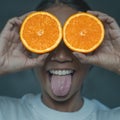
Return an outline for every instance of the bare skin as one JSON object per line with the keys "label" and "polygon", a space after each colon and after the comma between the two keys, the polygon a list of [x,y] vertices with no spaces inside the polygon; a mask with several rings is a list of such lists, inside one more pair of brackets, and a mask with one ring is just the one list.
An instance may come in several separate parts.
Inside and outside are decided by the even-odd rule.
{"label": "bare skin", "polygon": [[[44,103],[45,104],[49,107],[60,111],[76,111],[82,107],[83,102],[80,91],[81,91],[81,87],[85,76],[89,68],[89,65],[87,64],[81,64],[77,58],[73,55],[71,50],[67,48],[63,42],[63,40],[58,47],[56,49],[49,53],[48,57],[47,57],[45,62],[44,65],[36,70],[37,72],[38,77],[40,78],[40,82],[42,90],[42,99]],[[75,71],[73,75],[72,74],[70,89],[68,93],[64,95],[62,95],[54,93],[54,91],[51,86],[52,86],[51,79],[52,79],[49,73],[51,70],[58,71],[73,70]],[[46,10],[54,15],[58,18],[63,26],[67,18],[74,14],[78,12],[78,11],[64,5],[53,6]],[[64,76],[56,75],[51,75],[53,76],[57,76],[57,78],[61,79],[61,80],[65,78]],[[63,85],[60,86],[64,88],[63,90],[67,88]],[[56,82],[55,84],[59,87],[58,83]]]}
{"label": "bare skin", "polygon": [[[118,73],[120,73],[119,68],[120,70],[120,51],[119,47],[120,43],[120,31],[119,27],[114,19],[103,13],[102,13],[95,11],[89,11],[89,13],[93,14],[99,18],[103,23],[105,27],[106,34],[105,35],[105,39],[102,45],[91,55],[87,55],[80,53],[74,52],[68,49],[62,41],[59,46],[54,50],[51,52],[46,54],[38,55],[34,58],[29,57],[29,53],[22,45],[19,38],[19,30],[22,22],[26,15],[22,16],[18,18],[14,18],[8,21],[8,22],[4,28],[0,35],[0,57],[1,55],[0,64],[0,74],[2,74],[19,71],[25,69],[36,67],[37,69],[37,74],[40,79],[41,86],[42,90],[42,99],[44,103],[45,104],[51,108],[61,111],[70,111],[68,112],[76,111],[81,108],[83,104],[83,100],[81,96],[81,89],[83,81],[88,71],[90,66],[89,64],[96,65]],[[67,70],[65,69],[75,70],[74,74],[71,79],[72,83],[69,92],[63,96],[57,95],[54,92],[51,87],[51,83],[49,73],[50,70]],[[60,6],[52,7],[46,10],[47,11],[57,16],[61,23],[64,24],[64,23],[69,16],[77,12],[77,11],[71,8],[64,5]]]}
{"label": "bare skin", "polygon": [[[43,59],[45,55],[42,56],[38,59],[33,59],[29,58],[29,57],[23,53],[26,53],[26,49],[22,46],[19,37],[19,32],[20,26],[22,22],[26,15],[24,15],[19,17],[13,18],[9,20],[0,34],[0,57],[1,55],[0,64],[0,74],[10,73],[11,72],[15,71],[19,71],[19,70],[33,67],[40,63],[40,62],[43,56]],[[88,12],[96,16],[102,21],[103,21],[104,26],[106,26],[105,29],[106,33],[104,42],[103,43],[100,48],[95,51],[94,54],[90,55],[86,55],[78,53],[75,53],[80,60],[80,61],[88,63],[99,66],[104,68],[115,72],[119,74],[120,74],[120,51],[119,47],[120,43],[120,28],[114,19],[106,14],[96,11],[90,11]],[[16,59],[18,60],[16,62],[15,58]],[[14,59],[14,62],[11,61],[13,61]]]}
{"label": "bare skin", "polygon": [[19,35],[20,26],[21,26],[23,20],[29,13],[26,14],[20,17],[16,17],[9,20],[0,34],[0,57],[1,55],[0,64],[0,74],[4,74],[18,71],[29,68],[39,65],[43,64],[42,62],[47,55],[47,54],[42,55],[37,58],[31,58],[30,56],[30,52],[27,51],[23,46],[20,40]]}
{"label": "bare skin", "polygon": [[106,69],[117,73],[120,74],[120,28],[115,20],[111,17],[106,14],[100,12],[94,11],[87,11],[90,13],[96,16],[103,22],[105,29],[105,35],[103,44],[95,51],[90,55],[91,54],[87,55],[78,53],[74,53],[79,59],[81,62],[86,63],[92,64],[97,66],[102,67]]}

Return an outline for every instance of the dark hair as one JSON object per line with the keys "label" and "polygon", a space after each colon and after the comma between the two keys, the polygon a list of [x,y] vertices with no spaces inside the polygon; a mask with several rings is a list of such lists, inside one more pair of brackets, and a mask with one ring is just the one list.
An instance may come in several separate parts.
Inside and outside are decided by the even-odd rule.
{"label": "dark hair", "polygon": [[[88,10],[90,10],[90,8],[87,3],[82,0],[59,0],[59,3],[62,3],[67,5],[79,11],[83,11],[84,12]],[[43,10],[48,8],[55,4],[56,4],[56,0],[42,0],[38,6],[36,7],[36,11]]]}

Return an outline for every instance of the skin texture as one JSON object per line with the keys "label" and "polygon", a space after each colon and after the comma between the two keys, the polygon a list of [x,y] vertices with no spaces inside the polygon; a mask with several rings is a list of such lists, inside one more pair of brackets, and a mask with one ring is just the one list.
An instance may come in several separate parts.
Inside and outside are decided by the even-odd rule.
{"label": "skin texture", "polygon": [[106,69],[117,73],[120,74],[120,46],[119,48],[120,44],[120,28],[115,20],[115,19],[110,16],[107,15],[107,14],[96,11],[87,11],[90,13],[96,16],[103,22],[105,30],[105,34],[104,41],[100,47],[95,51],[94,52],[91,56],[91,54],[87,54],[89,55],[75,53],[75,54],[79,59],[82,63],[87,63],[102,67]]}
{"label": "skin texture", "polygon": [[[40,78],[40,81],[43,95],[42,98],[44,103],[50,107],[61,111],[75,111],[79,109],[82,105],[82,99],[80,94],[80,90],[83,82],[84,77],[85,77],[87,72],[89,68],[89,65],[87,64],[81,64],[77,58],[72,54],[72,51],[67,48],[63,42],[60,43],[60,44],[54,51],[50,52],[43,66],[37,69],[37,73]],[[51,89],[50,84],[50,77],[48,71],[51,70],[63,70],[66,69],[70,69],[75,71],[74,75],[73,75],[71,88],[69,94],[68,94],[65,96],[61,97],[54,95]],[[46,10],[54,15],[58,18],[63,26],[66,20],[66,19],[72,15],[77,12],[77,11],[71,8],[61,4],[60,6],[55,6]]]}
{"label": "skin texture", "polygon": [[[120,29],[118,25],[114,19],[107,15],[103,13],[95,11],[87,11],[90,13],[98,17],[103,23],[105,27],[105,36],[103,44],[95,51],[91,54],[85,54],[74,52],[70,50],[65,46],[63,42],[54,50],[52,52],[40,55],[35,55],[35,57],[31,57],[31,53],[26,50],[20,41],[19,36],[19,31],[21,24],[24,19],[29,13],[19,17],[10,19],[7,23],[4,28],[0,34],[0,72],[1,76],[3,74],[20,71],[21,70],[31,68],[36,68],[36,73],[40,81],[42,92],[42,99],[45,104],[51,108],[61,111],[75,111],[79,109],[80,109],[83,104],[83,101],[80,93],[82,85],[84,78],[86,75],[90,66],[90,64],[92,65],[96,65],[115,72],[119,74],[120,72],[120,48],[119,50],[120,42]],[[75,72],[72,79],[72,83],[71,88],[69,92],[66,96],[62,97],[55,96],[51,90],[50,85],[50,81],[48,71],[51,69],[73,69]],[[63,25],[67,18],[71,15],[77,12],[77,11],[71,8],[61,4],[62,5],[53,6],[46,10],[57,16],[61,23]]]}

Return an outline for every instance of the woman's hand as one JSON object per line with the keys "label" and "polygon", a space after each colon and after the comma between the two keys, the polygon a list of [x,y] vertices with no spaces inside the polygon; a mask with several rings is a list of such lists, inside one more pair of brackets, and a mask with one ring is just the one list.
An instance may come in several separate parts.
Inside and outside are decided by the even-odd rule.
{"label": "woman's hand", "polygon": [[15,18],[10,19],[5,26],[0,34],[0,74],[3,74],[13,72],[19,71],[24,69],[29,68],[40,65],[42,65],[44,60],[47,56],[47,54],[39,55],[39,57],[35,58],[33,58],[29,57],[28,51],[24,48],[20,40],[19,33],[20,27],[24,18],[25,18],[27,14],[18,18],[17,17]]}
{"label": "woman's hand", "polygon": [[74,55],[76,55],[80,61],[84,63],[88,63],[94,65],[99,66],[104,68],[115,72],[120,74],[120,28],[114,19],[106,14],[100,12],[94,11],[87,11],[90,13],[96,16],[103,22],[105,30],[105,35],[104,40],[101,46],[94,51],[93,53],[89,54],[83,54],[74,52]]}

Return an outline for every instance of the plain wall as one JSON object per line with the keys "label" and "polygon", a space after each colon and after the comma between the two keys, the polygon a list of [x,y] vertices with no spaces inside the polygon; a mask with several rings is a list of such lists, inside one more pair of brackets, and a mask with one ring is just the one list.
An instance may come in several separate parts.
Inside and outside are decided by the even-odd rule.
{"label": "plain wall", "polygon": [[[88,97],[89,98],[94,98],[99,100],[110,107],[113,107],[120,106],[120,76],[116,74],[98,67],[94,67],[90,72],[85,81],[84,92],[83,91],[84,96]],[[26,93],[37,93],[41,90],[39,88],[39,84],[37,81],[35,76],[34,75],[32,70],[27,70],[23,71],[15,73],[2,76],[0,76],[0,95],[7,96],[16,97],[20,97]],[[35,10],[34,9],[40,1],[41,0],[32,1],[34,0],[18,0],[20,1],[14,0],[10,0],[12,1],[6,0],[1,0],[0,9],[0,29],[1,31],[3,27],[7,21],[9,19],[16,16],[19,16],[29,11]],[[118,0],[113,1],[97,0],[85,0],[91,7],[94,10],[96,10],[104,12],[115,18],[118,21],[116,22],[120,22],[120,17],[119,13],[120,9],[120,1]]]}

